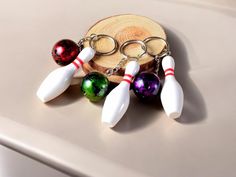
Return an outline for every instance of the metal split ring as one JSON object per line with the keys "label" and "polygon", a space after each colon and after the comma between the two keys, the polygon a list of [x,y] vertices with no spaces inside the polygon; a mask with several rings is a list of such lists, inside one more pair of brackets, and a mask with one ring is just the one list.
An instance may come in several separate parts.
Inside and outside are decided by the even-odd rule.
{"label": "metal split ring", "polygon": [[[125,58],[134,59],[138,60],[140,58],[145,54],[147,53],[147,47],[145,43],[143,41],[139,40],[131,40],[124,42],[120,47],[120,52]],[[125,49],[128,45],[132,45],[130,44],[137,44],[141,45],[141,47],[143,51],[142,53],[136,56],[132,56],[128,55],[125,51]]]}
{"label": "metal split ring", "polygon": [[152,37],[149,37],[145,39],[144,39],[143,43],[144,42],[147,47],[147,43],[153,40],[161,40],[165,42],[165,46],[163,50],[162,49],[161,53],[158,53],[154,54],[147,51],[148,55],[153,56],[151,57],[156,57],[161,58],[167,55],[170,55],[170,48],[168,42],[164,39],[160,37],[154,36],[150,36]]}
{"label": "metal split ring", "polygon": [[[106,56],[111,55],[117,51],[119,46],[117,40],[110,36],[105,34],[101,34],[95,35],[92,34],[90,39],[89,42],[89,46],[95,50],[96,51],[96,55],[101,55]],[[99,41],[101,39],[104,38],[111,40],[109,41],[113,41],[112,42],[114,46],[112,50],[105,52],[103,52],[96,50],[96,45],[95,45],[97,41]]]}

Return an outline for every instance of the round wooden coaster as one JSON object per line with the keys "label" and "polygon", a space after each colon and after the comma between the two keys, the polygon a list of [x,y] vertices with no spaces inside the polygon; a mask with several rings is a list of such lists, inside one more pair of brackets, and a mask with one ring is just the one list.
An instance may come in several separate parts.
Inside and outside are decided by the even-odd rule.
{"label": "round wooden coaster", "polygon": [[[128,14],[122,15],[112,16],[102,20],[93,25],[87,32],[86,36],[93,34],[106,34],[111,36],[115,38],[118,42],[120,47],[123,43],[129,40],[142,40],[148,37],[153,36],[158,36],[166,39],[166,35],[164,30],[161,25],[154,21],[146,17],[135,15]],[[107,69],[115,67],[123,57],[118,50],[117,52],[109,56],[97,56],[87,64],[84,65],[84,69],[85,73],[96,71],[100,72],[105,73]],[[140,71],[152,71],[155,67],[153,58],[148,55],[144,55],[139,61],[140,67]],[[109,40],[104,38],[96,42],[96,49],[100,51],[108,51],[113,48],[113,43]],[[155,41],[148,43],[148,51],[154,53],[158,53],[162,51],[165,46],[164,41]],[[143,52],[141,48],[138,44],[134,44],[127,47],[126,50],[127,53],[133,56],[137,56],[139,54]],[[122,79],[124,72],[125,65],[123,68],[109,77],[107,78],[112,82],[119,83]],[[86,47],[89,44],[85,44]]]}

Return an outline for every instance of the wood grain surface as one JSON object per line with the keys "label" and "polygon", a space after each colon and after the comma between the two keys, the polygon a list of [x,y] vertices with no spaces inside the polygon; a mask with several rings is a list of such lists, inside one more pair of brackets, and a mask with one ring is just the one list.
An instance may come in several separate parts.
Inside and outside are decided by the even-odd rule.
{"label": "wood grain surface", "polygon": [[[135,15],[128,14],[122,15],[112,16],[97,22],[87,32],[86,36],[93,34],[106,34],[111,36],[115,38],[118,42],[120,47],[123,43],[129,40],[142,40],[148,37],[153,36],[158,36],[166,39],[166,35],[164,30],[161,25],[154,21],[146,17]],[[122,55],[119,50],[117,52],[109,56],[96,56],[94,59],[84,66],[85,73],[93,71],[97,71],[105,73],[108,68],[112,68],[116,66],[122,58]],[[144,55],[139,61],[141,67],[140,71],[151,71],[154,69],[155,65],[152,57],[148,55]],[[103,52],[111,50],[114,46],[111,40],[103,38],[98,40],[95,45],[96,49]],[[158,53],[162,51],[164,47],[163,41],[154,41],[148,43],[148,52]],[[127,47],[126,51],[129,55],[136,56],[142,52],[141,46],[134,44]],[[113,76],[108,77],[110,81],[117,83],[121,81],[124,72],[125,64],[122,69],[112,75]]]}

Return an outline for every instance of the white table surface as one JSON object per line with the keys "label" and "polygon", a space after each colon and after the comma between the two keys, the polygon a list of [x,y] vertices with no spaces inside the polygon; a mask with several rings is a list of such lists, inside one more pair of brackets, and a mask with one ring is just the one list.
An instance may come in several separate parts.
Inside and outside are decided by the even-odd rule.
{"label": "white table surface", "polygon": [[69,176],[65,174],[43,164],[24,155],[14,151],[6,147],[0,145],[0,176],[3,177],[69,177]]}
{"label": "white table surface", "polygon": [[[148,176],[182,177],[187,176],[200,177],[232,177],[236,176],[235,166],[236,162],[236,114],[234,106],[236,85],[232,82],[236,74],[235,52],[236,4],[234,0],[228,1],[219,0],[201,1],[193,0],[187,1],[129,0],[114,1],[104,0],[99,1],[87,0],[50,1],[46,0],[36,1],[25,0],[17,1],[10,0],[6,1],[0,0],[0,84],[0,143],[37,159],[53,167],[74,175],[86,174],[87,176],[106,177],[127,176],[131,177]],[[49,72],[57,67],[51,59],[50,52],[52,45],[61,38],[79,39],[91,25],[101,19],[114,14],[132,13],[147,16],[160,22],[166,30],[173,54],[176,59],[176,72],[177,78],[183,86],[185,94],[184,121],[178,122],[167,119],[161,108],[155,105],[145,106],[132,97],[130,107],[126,115],[115,129],[110,130],[100,124],[101,104],[92,104],[76,92],[80,87],[73,87],[61,97],[49,105],[44,105],[36,98],[35,93],[41,81]]]}

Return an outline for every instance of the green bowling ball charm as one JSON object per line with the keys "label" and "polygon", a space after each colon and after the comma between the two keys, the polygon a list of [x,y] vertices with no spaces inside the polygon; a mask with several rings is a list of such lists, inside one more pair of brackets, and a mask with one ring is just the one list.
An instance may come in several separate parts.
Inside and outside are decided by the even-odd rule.
{"label": "green bowling ball charm", "polygon": [[81,88],[84,93],[85,96],[91,101],[95,102],[99,101],[106,96],[107,90],[108,92],[109,81],[103,74],[96,72],[92,72],[88,74],[83,78]]}

